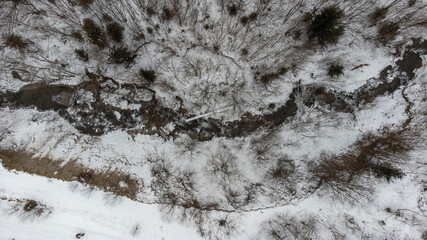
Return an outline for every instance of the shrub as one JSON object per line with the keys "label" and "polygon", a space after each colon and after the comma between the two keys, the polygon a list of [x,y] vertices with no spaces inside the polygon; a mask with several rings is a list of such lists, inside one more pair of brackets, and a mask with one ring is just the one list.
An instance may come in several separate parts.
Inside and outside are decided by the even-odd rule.
{"label": "shrub", "polygon": [[386,17],[389,8],[387,7],[384,7],[380,8],[376,8],[374,12],[372,13],[370,17],[370,21],[373,23],[376,23],[382,20]]}
{"label": "shrub", "polygon": [[385,128],[379,136],[369,133],[362,135],[362,138],[354,144],[349,152],[337,155],[323,154],[320,157],[320,163],[312,166],[310,171],[319,183],[319,187],[323,185],[331,190],[338,197],[342,197],[351,200],[357,199],[355,195],[361,196],[365,196],[370,192],[369,185],[360,181],[362,175],[366,173],[374,173],[375,177],[380,178],[384,178],[388,181],[403,177],[403,172],[391,165],[397,159],[401,159],[412,148],[411,144],[412,138],[403,132],[396,132],[389,129]]}
{"label": "shrub", "polygon": [[256,12],[252,12],[248,17],[249,21],[253,21],[256,20],[256,19],[258,15]]}
{"label": "shrub", "polygon": [[77,1],[78,5],[85,7],[87,7],[91,4],[92,4],[94,0],[79,0]]}
{"label": "shrub", "polygon": [[148,70],[140,69],[139,73],[146,81],[150,82],[154,82],[156,78],[156,75],[154,70]]}
{"label": "shrub", "polygon": [[241,55],[244,56],[246,56],[248,53],[248,49],[247,48],[243,48],[241,51]]}
{"label": "shrub", "polygon": [[150,17],[157,14],[156,10],[152,7],[147,7],[146,9],[146,13],[147,13],[149,17],[150,15]]}
{"label": "shrub", "polygon": [[199,142],[195,139],[193,139],[189,137],[185,137],[178,141],[177,142],[182,148],[184,153],[187,152],[188,152],[192,155],[196,150],[198,146]]}
{"label": "shrub", "polygon": [[344,27],[340,24],[343,16],[343,11],[338,8],[334,6],[324,8],[320,14],[316,15],[310,26],[310,38],[317,38],[320,44],[323,45],[335,43],[337,42],[339,38],[344,32]]}
{"label": "shrub", "polygon": [[113,20],[113,18],[107,14],[103,14],[102,18],[107,22],[112,22]]}
{"label": "shrub", "polygon": [[117,42],[121,42],[123,37],[123,32],[124,28],[119,24],[115,22],[114,22],[107,24],[107,32],[111,38],[113,40]]}
{"label": "shrub", "polygon": [[83,37],[81,33],[77,31],[73,31],[71,34],[71,38],[72,37],[77,40],[80,41],[84,40],[83,39]]}
{"label": "shrub", "polygon": [[281,67],[278,71],[277,73],[281,75],[282,75],[288,72],[288,68],[286,67]]}
{"label": "shrub", "polygon": [[234,5],[231,5],[228,7],[228,11],[229,15],[233,16],[237,15],[238,11],[240,10],[238,6],[233,4]]}
{"label": "shrub", "polygon": [[340,64],[338,63],[335,63],[331,64],[328,68],[328,76],[333,77],[337,77],[343,74],[344,67]]}
{"label": "shrub", "polygon": [[253,138],[250,143],[251,145],[250,147],[255,156],[255,160],[256,159],[258,163],[263,163],[270,162],[272,158],[275,158],[275,154],[277,153],[278,140],[279,140],[274,132],[270,132],[259,129],[261,130],[258,135]]}
{"label": "shrub", "polygon": [[137,55],[131,51],[126,47],[116,47],[118,48],[114,48],[110,55],[111,60],[116,64],[125,64],[126,67],[128,67],[132,64],[133,64],[135,59]]}
{"label": "shrub", "polygon": [[269,109],[275,109],[276,106],[275,103],[270,103],[268,106]]}
{"label": "shrub", "polygon": [[76,54],[78,58],[79,59],[86,62],[87,60],[88,62],[88,55],[84,49],[75,49],[74,51]]}
{"label": "shrub", "polygon": [[352,154],[333,155],[324,153],[320,157],[320,163],[310,166],[310,171],[318,183],[316,189],[322,186],[331,191],[334,196],[339,199],[354,201],[360,199],[360,197],[366,197],[371,193],[371,189],[358,181],[357,181],[362,174],[369,170],[369,162],[366,156],[360,156]]}
{"label": "shrub", "polygon": [[394,39],[396,36],[400,27],[399,28],[399,24],[395,22],[388,22],[384,24],[379,28],[378,35],[379,40],[384,44],[385,44]]}
{"label": "shrub", "polygon": [[6,46],[17,49],[22,50],[28,47],[28,42],[27,42],[20,36],[15,34],[11,34],[7,36],[6,35],[5,44]]}
{"label": "shrub", "polygon": [[220,181],[225,180],[235,176],[238,172],[238,170],[235,156],[234,156],[227,152],[219,152],[211,156],[211,157],[207,164],[207,171]]}
{"label": "shrub", "polygon": [[[31,221],[37,219],[35,218],[46,216],[52,213],[52,209],[41,203],[34,200],[28,199],[9,199],[7,200],[11,202],[15,202],[15,203],[11,208],[8,213],[14,213],[18,214],[23,218],[26,220],[30,220]],[[6,200],[6,198],[5,198],[1,200]]]}
{"label": "shrub", "polygon": [[244,25],[245,25],[249,22],[249,18],[247,16],[243,16],[242,18],[241,16],[240,22]]}
{"label": "shrub", "polygon": [[83,18],[83,30],[86,32],[92,43],[102,48],[106,46],[107,45],[104,32],[103,31],[92,19],[85,18],[84,20]]}
{"label": "shrub", "polygon": [[[411,7],[415,5],[416,1],[417,0],[409,0],[408,2],[408,6]],[[427,239],[427,231],[425,232],[426,234],[426,238],[424,239]]]}
{"label": "shrub", "polygon": [[261,73],[260,72],[256,72],[255,75],[255,79],[256,79],[262,83],[264,84],[268,84],[272,82],[274,80],[285,74],[288,70],[288,68],[284,67],[283,67],[278,70],[278,71],[271,73],[269,73],[261,75]]}
{"label": "shrub", "polygon": [[213,48],[214,53],[215,52],[219,52],[220,48],[220,46],[218,45],[214,45]]}
{"label": "shrub", "polygon": [[166,21],[168,21],[172,20],[172,19],[174,16],[174,14],[172,10],[166,7],[164,7],[162,11],[162,15],[161,18]]}
{"label": "shrub", "polygon": [[256,12],[251,13],[250,15],[246,16],[242,16],[240,20],[240,22],[244,25],[245,25],[255,20],[256,20],[257,16],[258,16]]}
{"label": "shrub", "polygon": [[272,218],[265,221],[261,224],[260,234],[261,234],[259,239],[276,240],[282,240],[287,239],[291,240],[302,239],[306,240],[311,239],[320,239],[319,232],[319,221],[312,216],[305,216],[291,217],[287,215],[281,215],[277,215]]}
{"label": "shrub", "polygon": [[273,179],[280,180],[285,180],[289,178],[289,176],[295,172],[295,165],[293,161],[286,158],[278,160],[276,166],[272,168],[270,172]]}
{"label": "shrub", "polygon": [[404,175],[402,171],[401,170],[394,167],[389,164],[373,164],[371,167],[372,172],[374,173],[377,178],[385,178],[388,182],[392,179],[401,179],[403,176]]}
{"label": "shrub", "polygon": [[265,84],[267,84],[271,82],[273,80],[277,79],[280,75],[277,73],[268,73],[270,74],[265,74],[260,76],[260,81]]}
{"label": "shrub", "polygon": [[27,200],[26,204],[25,204],[23,209],[25,209],[23,210],[27,212],[31,211],[38,206],[38,203],[36,201],[32,200]]}

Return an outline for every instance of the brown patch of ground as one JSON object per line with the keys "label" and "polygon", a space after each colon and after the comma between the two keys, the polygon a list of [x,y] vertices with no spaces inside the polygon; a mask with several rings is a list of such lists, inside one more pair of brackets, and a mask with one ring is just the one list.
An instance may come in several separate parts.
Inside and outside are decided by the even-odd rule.
{"label": "brown patch of ground", "polygon": [[125,196],[131,199],[135,199],[137,193],[143,184],[136,179],[132,178],[127,174],[117,171],[110,170],[104,172],[88,169],[79,164],[74,161],[70,161],[63,165],[61,161],[57,161],[47,158],[34,157],[34,154],[0,150],[0,156],[4,167],[9,170],[14,170],[21,171],[46,177],[58,179],[66,181],[77,181],[83,184],[116,194],[121,196]]}

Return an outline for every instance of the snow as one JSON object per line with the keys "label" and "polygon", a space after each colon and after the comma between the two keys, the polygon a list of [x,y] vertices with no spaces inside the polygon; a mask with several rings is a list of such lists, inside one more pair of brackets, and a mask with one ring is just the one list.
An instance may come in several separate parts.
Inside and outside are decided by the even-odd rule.
{"label": "snow", "polygon": [[[133,137],[124,131],[114,131],[99,137],[91,137],[82,135],[53,112],[40,113],[32,109],[1,109],[1,123],[10,133],[1,142],[3,150],[9,148],[30,151],[37,149],[37,156],[45,156],[66,162],[78,155],[78,162],[91,169],[119,169],[143,180],[147,187],[142,189],[136,198],[143,203],[124,198],[115,206],[108,205],[105,200],[107,193],[96,190],[91,193],[89,197],[81,195],[85,187],[80,185],[72,191],[69,183],[2,169],[0,183],[1,193],[10,198],[19,198],[34,199],[52,208],[54,212],[45,218],[30,222],[24,221],[15,215],[0,217],[2,229],[8,229],[1,236],[12,233],[14,238],[49,239],[59,239],[74,235],[79,232],[86,232],[87,239],[119,239],[125,236],[130,239],[133,226],[138,223],[141,227],[141,234],[150,239],[199,239],[193,227],[179,224],[173,221],[167,224],[160,218],[161,213],[155,203],[157,199],[150,190],[150,163],[145,160],[151,156],[163,158],[176,169],[190,169],[196,172],[198,195],[200,199],[217,199],[216,195],[222,192],[219,179],[207,177],[206,165],[212,155],[225,149],[237,157],[238,179],[251,179],[250,181],[262,181],[263,172],[256,171],[257,166],[247,160],[251,156],[250,141],[253,137],[237,139],[214,138],[210,141],[198,143],[195,151],[191,154],[182,150],[178,141],[167,141],[155,136],[137,135]],[[405,119],[405,103],[399,90],[393,94],[379,98],[356,113],[355,118],[349,114],[323,115],[315,111],[308,112],[282,127],[278,134],[280,141],[293,143],[281,148],[276,148],[276,155],[285,154],[298,161],[315,157],[325,150],[338,153],[357,140],[360,132],[375,131],[385,125],[400,125]],[[408,177],[401,183],[378,185],[379,192],[375,195],[376,204],[367,209],[363,206],[337,205],[326,198],[311,197],[291,205],[233,214],[240,221],[238,233],[232,238],[241,239],[249,239],[257,233],[260,222],[281,213],[297,215],[302,212],[306,214],[314,214],[320,219],[327,219],[337,213],[344,211],[356,219],[359,225],[364,221],[363,228],[375,236],[380,229],[380,234],[388,234],[390,229],[399,229],[400,236],[417,238],[419,232],[412,227],[399,225],[399,220],[386,218],[386,214],[377,215],[377,211],[389,207],[393,209],[410,209],[415,212],[418,188]],[[314,122],[307,121],[305,131],[299,124],[308,118],[318,119]],[[371,227],[383,219],[388,228]],[[269,200],[257,204],[253,208],[270,206]],[[3,204],[3,208],[8,208],[11,204]]]}
{"label": "snow", "polygon": [[[77,233],[85,233],[84,239],[264,239],[268,221],[284,215],[298,223],[312,217],[319,226],[319,239],[333,239],[333,229],[348,239],[419,239],[426,228],[427,194],[425,190],[426,134],[425,122],[427,69],[426,59],[423,55],[423,66],[418,70],[413,81],[391,93],[376,97],[372,102],[357,106],[352,113],[335,111],[316,103],[310,107],[304,106],[301,99],[297,99],[298,113],[273,131],[261,128],[246,136],[233,138],[215,137],[207,141],[194,141],[183,132],[171,137],[138,134],[119,129],[98,136],[84,135],[56,112],[9,106],[0,108],[0,151],[12,151],[60,162],[62,167],[71,161],[87,170],[122,173],[140,182],[135,196],[131,199],[88,187],[80,183],[52,179],[0,167],[0,239],[74,239]],[[150,17],[137,6],[137,1],[116,1],[106,8],[105,2],[96,0],[90,10],[77,6],[70,6],[68,1],[57,1],[56,5],[44,0],[33,1],[35,7],[49,12],[32,18],[24,14],[28,5],[17,5],[17,18],[23,18],[18,25],[1,27],[2,33],[17,32],[32,42],[26,52],[1,46],[0,88],[2,92],[19,90],[22,86],[33,83],[76,85],[84,81],[97,81],[86,77],[86,71],[112,78],[100,84],[100,100],[110,108],[118,122],[125,117],[120,110],[143,110],[143,101],[151,101],[153,92],[143,89],[131,90],[123,84],[141,85],[154,91],[159,105],[178,111],[178,107],[188,110],[188,121],[201,117],[210,117],[222,122],[240,119],[245,114],[263,114],[271,112],[268,105],[273,103],[278,107],[288,101],[296,84],[315,84],[329,90],[352,92],[368,82],[376,85],[380,71],[396,62],[395,46],[407,43],[409,38],[424,35],[425,27],[402,25],[400,35],[386,46],[376,42],[378,26],[368,26],[366,21],[370,13],[364,7],[384,6],[391,1],[339,1],[346,14],[346,31],[337,44],[325,47],[310,46],[305,36],[307,26],[302,21],[304,14],[329,5],[328,1],[305,0],[303,7],[272,0],[270,10],[262,9],[254,2],[248,3],[238,16],[230,16],[219,2],[195,0],[183,17],[183,22],[162,20],[158,15]],[[419,137],[413,149],[404,156],[406,164],[398,161],[396,165],[405,173],[404,177],[390,182],[379,179],[372,183],[373,194],[354,202],[345,202],[325,191],[310,191],[314,182],[306,169],[324,153],[339,155],[347,153],[365,133],[376,133],[385,127],[398,130],[408,118],[408,113],[413,116],[411,128],[415,128]],[[74,30],[81,30],[81,20],[87,17],[105,25],[100,14],[101,9],[116,14],[117,19],[135,17],[137,21],[120,22],[126,28],[123,44],[134,50],[138,49],[135,63],[128,67],[111,63],[110,48],[100,49],[85,40],[80,42],[67,36]],[[283,159],[293,161],[297,174],[280,183],[271,179],[271,172]],[[162,195],[166,189],[179,197],[177,201],[192,205],[215,203],[215,209],[203,210],[173,206]],[[96,100],[94,93],[80,88],[72,97],[76,104],[91,106]],[[35,200],[47,209],[41,217],[31,216],[22,209],[25,200]],[[283,66],[290,70],[265,86],[255,79],[256,72],[263,74],[273,73]],[[167,176],[159,194],[154,187],[158,180],[152,170],[157,166],[167,166]],[[334,78],[328,77],[327,68],[334,61],[344,65],[344,75]],[[396,1],[389,10],[395,13],[386,20],[399,20],[399,9],[405,9],[407,1]],[[138,73],[141,68],[155,70],[157,78],[153,83],[146,82]],[[259,14],[253,23],[243,26],[239,18],[254,11]],[[73,50],[84,48],[90,56],[88,63],[78,60]],[[221,159],[228,160],[229,175],[214,169]],[[412,11],[413,16],[421,16],[427,11],[418,0]],[[22,80],[12,78],[12,69],[20,69]],[[169,133],[175,130],[173,121],[162,128]],[[137,30],[143,32],[146,38],[137,40],[133,34]],[[54,9],[70,15],[65,19],[53,14]],[[130,185],[123,180],[117,184],[124,189]],[[192,189],[188,190],[185,180],[186,175],[190,180]],[[249,52],[246,56],[241,55],[243,47]],[[153,28],[153,34],[147,33],[147,27]],[[244,205],[246,194],[252,197]]]}
{"label": "snow", "polygon": [[[94,190],[88,195],[84,194],[85,187],[77,183],[72,183],[41,177],[20,172],[8,171],[0,167],[0,196],[9,198],[22,198],[35,200],[48,206],[53,209],[51,214],[41,219],[36,218],[32,221],[13,214],[2,214],[0,218],[0,239],[44,240],[49,239],[73,239],[77,233],[85,233],[84,239],[147,239],[202,239],[196,232],[177,223],[168,223],[162,220],[161,215],[157,205],[150,205],[141,203],[122,197],[119,202],[113,205],[108,204],[108,194],[98,190]],[[14,204],[5,200],[0,200],[0,211],[5,212]],[[136,226],[139,230],[134,234]],[[79,185],[72,188],[72,184]]]}
{"label": "snow", "polygon": [[[42,218],[29,219],[15,214],[3,214],[0,218],[0,236],[4,239],[29,239],[33,240],[44,239],[71,239],[78,233],[85,233],[84,239],[202,239],[195,231],[185,225],[172,222],[165,222],[156,204],[146,204],[129,200],[123,197],[117,202],[112,205],[108,202],[108,194],[98,190],[93,190],[89,193],[85,193],[85,187],[78,183],[72,183],[41,177],[20,172],[8,171],[0,167],[0,197],[5,197],[9,199],[32,199],[44,204],[52,209],[52,213]],[[284,213],[295,216],[302,214],[316,215],[325,221],[331,222],[331,217],[336,219],[336,213],[340,213],[341,217],[348,215],[354,217],[354,221],[371,234],[386,233],[391,229],[401,229],[394,237],[416,239],[420,236],[416,231],[417,226],[402,225],[400,221],[404,221],[404,217],[412,215],[416,218],[420,216],[411,214],[411,210],[416,208],[416,195],[417,189],[413,188],[409,177],[404,180],[378,187],[379,200],[375,208],[368,209],[360,205],[352,205],[334,204],[317,197],[308,198],[297,205],[291,205],[240,214],[230,214],[230,219],[237,219],[242,227],[240,234],[234,236],[233,239],[249,239],[256,235],[261,222],[279,213]],[[390,218],[392,214],[385,212],[381,213],[378,211],[387,207],[393,210],[402,209],[403,219]],[[0,207],[2,212],[6,212],[15,203],[0,199]],[[385,220],[386,225],[382,227],[375,221]],[[338,224],[338,220],[331,223]],[[135,227],[139,229],[135,234]]]}

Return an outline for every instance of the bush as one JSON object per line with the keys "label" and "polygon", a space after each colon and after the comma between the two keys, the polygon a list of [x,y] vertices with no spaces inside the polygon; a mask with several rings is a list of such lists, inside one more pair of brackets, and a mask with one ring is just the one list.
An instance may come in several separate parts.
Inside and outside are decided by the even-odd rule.
{"label": "bush", "polygon": [[385,44],[394,39],[396,36],[400,27],[399,28],[399,24],[395,22],[388,22],[384,24],[379,28],[378,36],[379,40],[384,44]]}
{"label": "bush", "polygon": [[119,24],[115,22],[114,22],[107,24],[107,32],[113,41],[120,42],[122,41],[123,36],[123,32],[124,28]]}
{"label": "bush", "polygon": [[363,184],[358,181],[361,175],[369,170],[369,162],[366,156],[362,156],[355,154],[350,154],[334,155],[323,153],[320,157],[320,163],[310,166],[309,170],[316,181],[318,181],[318,185],[316,189],[322,186],[331,191],[334,197],[334,198],[353,201],[368,196],[371,192],[370,186]]}
{"label": "bush", "polygon": [[102,16],[103,20],[105,20],[107,22],[113,22],[113,18],[107,14],[103,14]]}
{"label": "bush", "polygon": [[84,40],[83,39],[83,37],[81,33],[77,31],[73,31],[71,34],[71,38],[72,37],[77,40],[80,41]]}
{"label": "bush", "polygon": [[271,169],[270,173],[272,178],[278,180],[285,180],[289,178],[291,174],[293,174],[295,171],[295,165],[293,161],[286,158],[278,160],[276,166]]}
{"label": "bush", "polygon": [[213,51],[217,53],[219,52],[220,48],[220,46],[218,45],[214,45],[213,47]]}
{"label": "bush", "polygon": [[212,174],[215,178],[221,181],[224,181],[235,176],[238,174],[238,170],[235,156],[234,156],[227,152],[219,152],[211,156],[211,157],[207,164],[207,169],[208,173]]}
{"label": "bush", "polygon": [[370,17],[370,21],[373,23],[376,23],[382,20],[386,17],[389,8],[387,7],[384,7],[380,8],[376,8],[376,10],[372,13]]}
{"label": "bush", "polygon": [[286,215],[277,215],[261,223],[260,235],[259,239],[274,240],[282,240],[286,239],[293,240],[302,239],[306,240],[311,239],[320,239],[319,232],[319,221],[312,216],[303,216],[293,217]]}
{"label": "bush", "polygon": [[177,141],[177,145],[178,143],[181,147],[184,153],[189,153],[192,155],[196,150],[198,146],[199,142],[195,139],[193,139],[189,137],[183,137],[181,140]]}
{"label": "bush", "polygon": [[240,20],[240,22],[244,25],[245,25],[255,20],[256,20],[257,16],[257,13],[254,12],[249,15],[247,16],[242,16]]}
{"label": "bush", "polygon": [[116,64],[125,64],[126,67],[128,67],[132,64],[133,64],[135,59],[137,55],[135,54],[126,47],[116,47],[118,48],[114,48],[110,55],[111,60]]}
{"label": "bush", "polygon": [[172,20],[172,19],[174,16],[174,14],[172,10],[166,7],[164,7],[162,11],[162,13],[161,18],[166,21],[168,21]]}
{"label": "bush", "polygon": [[255,75],[255,79],[256,79],[262,83],[264,84],[268,84],[272,82],[274,80],[285,74],[288,70],[288,68],[284,67],[283,67],[278,70],[278,71],[271,73],[269,73],[261,75],[261,73],[260,72],[256,72]]}
{"label": "bush", "polygon": [[371,167],[372,172],[374,173],[377,178],[385,178],[389,183],[391,179],[401,179],[403,176],[404,175],[402,171],[401,170],[394,167],[389,164],[373,164]]}
{"label": "bush", "polygon": [[272,157],[272,156],[275,151],[274,146],[275,146],[269,134],[265,135],[251,141],[251,148],[255,155],[255,159],[260,163],[268,162]]}
{"label": "bush", "polygon": [[154,70],[148,70],[140,69],[139,73],[146,81],[150,82],[154,82],[156,78],[156,75]]}
{"label": "bush", "polygon": [[333,77],[337,77],[343,74],[344,67],[340,64],[338,63],[334,63],[330,65],[328,69],[328,76]]}
{"label": "bush", "polygon": [[84,49],[75,49],[74,51],[76,54],[78,58],[79,59],[86,62],[87,60],[88,62],[88,55]]}
{"label": "bush", "polygon": [[320,14],[316,15],[310,26],[310,38],[317,38],[320,44],[323,45],[335,43],[337,42],[339,38],[344,32],[344,28],[341,24],[342,17],[344,16],[343,11],[338,8],[334,6],[324,8]]}
{"label": "bush", "polygon": [[237,15],[238,11],[240,10],[238,6],[233,4],[234,5],[231,5],[228,7],[228,11],[229,15],[233,16]]}
{"label": "bush", "polygon": [[103,31],[93,20],[86,18],[84,19],[83,20],[83,30],[86,32],[92,43],[102,48],[103,48],[107,45],[104,32]]}
{"label": "bush", "polygon": [[244,56],[246,56],[248,53],[248,49],[247,48],[243,48],[241,51],[241,55]]}
{"label": "bush", "polygon": [[28,47],[28,42],[27,42],[20,36],[15,34],[11,34],[7,36],[5,40],[5,45],[9,47],[17,49],[22,50]]}
{"label": "bush", "polygon": [[31,211],[38,206],[38,203],[36,201],[32,200],[27,200],[27,203],[25,204],[23,209],[25,209],[23,210],[27,212]]}
{"label": "bush", "polygon": [[403,132],[396,132],[386,128],[382,130],[379,136],[369,133],[364,134],[361,139],[356,142],[347,153],[343,153],[338,155],[324,154],[320,155],[320,163],[311,166],[310,171],[321,187],[322,185],[332,190],[336,197],[342,197],[348,200],[355,200],[357,196],[365,196],[370,192],[369,185],[360,180],[362,175],[373,172],[376,178],[384,178],[388,181],[403,177],[403,172],[391,165],[393,162],[404,157],[407,152],[412,149],[411,143],[412,139]]}
{"label": "bush", "polygon": [[52,213],[52,209],[41,203],[34,200],[28,199],[9,199],[9,201],[15,201],[16,203],[10,210],[11,213],[16,213],[20,215],[22,217],[27,220],[33,220],[39,217],[47,216],[48,215]]}
{"label": "bush", "polygon": [[149,17],[150,15],[150,17],[157,14],[156,10],[152,7],[147,7],[146,9],[146,13],[147,13]]}
{"label": "bush", "polygon": [[256,19],[258,15],[256,12],[252,12],[248,17],[249,21],[253,21],[256,20]]}
{"label": "bush", "polygon": [[241,16],[240,22],[244,25],[245,25],[249,22],[249,18],[247,16],[243,16],[242,18]]}
{"label": "bush", "polygon": [[92,4],[94,0],[78,0],[77,4],[84,7],[88,7],[91,3]]}

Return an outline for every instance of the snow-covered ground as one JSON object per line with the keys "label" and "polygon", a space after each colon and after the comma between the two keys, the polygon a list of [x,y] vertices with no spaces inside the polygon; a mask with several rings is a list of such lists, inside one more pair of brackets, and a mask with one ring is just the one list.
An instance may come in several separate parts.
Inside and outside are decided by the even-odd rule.
{"label": "snow-covered ground", "polygon": [[[76,182],[73,183],[50,179],[20,172],[8,171],[1,167],[0,172],[0,195],[2,199],[0,203],[1,212],[0,225],[0,239],[7,239],[45,240],[50,239],[75,239],[75,235],[79,233],[85,233],[84,239],[201,239],[195,231],[175,222],[168,223],[163,221],[157,206],[136,202],[123,197],[118,202],[113,204],[108,201],[108,193],[96,190],[85,192],[85,187]],[[50,213],[44,214],[40,217],[33,216],[22,209],[16,212],[12,210],[17,203],[12,199],[30,199],[46,205]]]}
{"label": "snow-covered ground", "polygon": [[[320,86],[328,92],[352,93],[367,83],[378,84],[380,72],[403,56],[395,51],[412,43],[411,39],[425,37],[426,1],[332,1],[343,10],[345,31],[336,44],[323,47],[307,39],[308,21],[321,9],[332,5],[330,1],[209,1],[205,0],[175,1],[145,1],[127,0],[110,2],[96,0],[87,7],[64,0],[0,2],[2,43],[0,50],[0,104],[0,186],[0,239],[134,239],[267,239],[427,239],[427,134],[426,125],[427,59],[425,53],[413,79],[392,91],[355,104],[349,96],[345,96],[352,111],[338,110],[317,100],[309,105],[303,95],[293,94],[297,86]],[[203,141],[183,130],[167,137],[153,127],[155,134],[147,135],[137,131],[145,124],[116,128],[101,135],[83,133],[76,122],[68,121],[62,113],[77,114],[71,105],[87,106],[78,111],[81,117],[94,111],[112,111],[117,122],[124,119],[119,110],[133,110],[141,114],[154,95],[157,102],[153,106],[167,108],[189,117],[220,109],[228,109],[211,115],[211,121],[223,124],[250,115],[269,114],[295,97],[296,113],[278,126],[265,125],[236,137],[213,137]],[[8,91],[18,92],[26,84],[76,85],[90,83],[74,92],[68,107],[43,111],[19,105],[3,97]],[[82,26],[83,18],[91,18],[104,29],[113,20],[123,25],[124,37],[121,43],[111,41],[103,49],[91,43]],[[111,53],[117,46],[126,46],[136,54],[134,62],[128,66],[113,63]],[[379,27],[390,22],[400,22],[398,35],[385,45],[377,40]],[[23,50],[8,46],[3,42],[12,33],[21,35],[29,45]],[[387,7],[387,16],[376,25],[368,20],[375,8]],[[344,70],[342,76],[328,77],[328,67],[333,63],[340,63]],[[140,73],[140,69],[155,70],[156,80],[150,84]],[[260,74],[274,74],[286,70],[268,83],[260,83]],[[90,58],[87,62],[77,59],[75,49],[84,49]],[[173,120],[162,126],[164,132],[177,130]],[[177,9],[172,20],[165,20],[166,9]],[[390,178],[379,175],[374,168],[383,167]],[[75,30],[83,35],[82,41],[71,37]],[[258,14],[248,23],[242,23],[252,12]],[[237,15],[230,14],[232,5],[238,9]],[[354,159],[367,165],[350,165]],[[113,79],[99,83],[103,76]],[[400,72],[390,72],[389,80]],[[378,147],[368,147],[377,140]],[[132,193],[122,194],[132,186]],[[94,110],[95,101],[102,107]],[[80,124],[99,124],[88,121]]]}
{"label": "snow-covered ground", "polygon": [[[75,160],[89,169],[117,169],[145,182],[136,199],[131,200],[123,197],[112,206],[108,200],[108,194],[99,190],[88,191],[79,183],[71,183],[13,171],[1,170],[0,195],[8,200],[0,201],[3,213],[0,218],[1,236],[18,239],[67,239],[80,232],[86,232],[85,239],[199,239],[193,219],[185,219],[183,223],[177,220],[180,216],[164,217],[165,211],[151,190],[152,177],[150,171],[154,163],[147,160],[157,157],[164,159],[170,166],[171,171],[176,172],[183,169],[196,173],[194,180],[196,190],[193,194],[199,199],[208,199],[222,202],[219,207],[231,210],[231,213],[203,213],[212,222],[201,224],[216,236],[237,239],[255,239],[260,234],[262,223],[278,214],[294,216],[312,216],[326,225],[321,237],[327,240],[332,232],[326,230],[332,227],[351,239],[360,237],[362,233],[375,238],[392,236],[398,239],[418,239],[425,224],[425,212],[421,212],[418,203],[427,199],[422,189],[425,179],[422,164],[427,153],[425,147],[409,154],[411,165],[405,165],[405,178],[391,182],[381,181],[374,186],[375,192],[371,199],[349,204],[332,199],[326,194],[307,196],[292,201],[292,206],[265,196],[242,211],[235,210],[223,201],[224,195],[221,181],[207,174],[209,159],[221,150],[236,156],[238,177],[229,180],[230,187],[243,187],[249,183],[263,182],[265,170],[260,169],[250,143],[256,136],[238,139],[219,139],[198,143],[192,153],[186,152],[180,143],[185,137],[172,141],[166,141],[156,136],[132,135],[122,131],[117,131],[98,137],[93,137],[82,135],[53,112],[40,112],[29,109],[10,110],[6,108],[1,110],[1,123],[3,131],[7,131],[1,142],[3,148],[35,153],[35,157],[45,157],[64,162]],[[280,129],[276,138],[280,139],[274,149],[275,156],[285,154],[302,167],[308,159],[314,159],[323,151],[338,153],[355,142],[361,132],[374,131],[383,126],[401,125],[406,119],[405,109],[406,105],[399,90],[392,95],[379,98],[354,115],[356,119],[350,114],[323,114],[313,111],[305,113]],[[10,213],[10,209],[16,203],[8,199],[32,199],[46,205],[53,213],[37,218],[28,217],[22,210]],[[423,94],[421,86],[414,83],[409,89],[415,98]],[[217,222],[224,217],[230,220],[231,229],[222,229]],[[416,107],[415,111],[423,108],[423,103],[415,99]],[[347,231],[348,224],[355,228],[354,233]],[[140,230],[138,234],[132,233],[136,225]]]}

